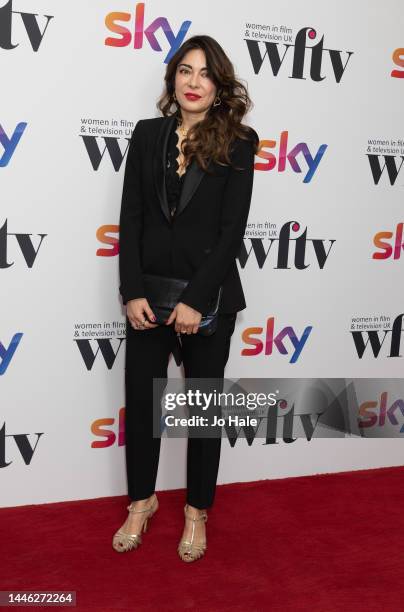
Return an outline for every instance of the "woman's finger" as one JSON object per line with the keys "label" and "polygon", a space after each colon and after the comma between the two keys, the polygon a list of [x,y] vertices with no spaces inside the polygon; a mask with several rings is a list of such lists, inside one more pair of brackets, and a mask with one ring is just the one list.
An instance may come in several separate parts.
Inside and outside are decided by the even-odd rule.
{"label": "woman's finger", "polygon": [[[174,309],[170,314],[165,324],[168,325],[170,325],[175,319],[176,321],[176,310]],[[177,328],[176,331],[178,331]]]}
{"label": "woman's finger", "polygon": [[158,327],[158,324],[153,324],[146,320],[146,322],[145,322],[143,327],[146,329],[148,329]]}
{"label": "woman's finger", "polygon": [[145,320],[144,316],[140,315],[137,316],[133,318],[133,323],[136,329],[143,329],[145,324],[144,325]]}
{"label": "woman's finger", "polygon": [[144,306],[144,311],[147,316],[150,322],[151,321],[156,320],[153,312],[149,305],[148,304]]}

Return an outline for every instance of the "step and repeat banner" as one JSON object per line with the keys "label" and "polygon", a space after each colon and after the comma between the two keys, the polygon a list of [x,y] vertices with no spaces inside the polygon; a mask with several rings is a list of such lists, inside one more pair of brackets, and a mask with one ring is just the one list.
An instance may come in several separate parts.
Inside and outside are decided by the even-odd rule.
{"label": "step and repeat banner", "polygon": [[[126,494],[124,443],[125,405],[124,389],[125,313],[118,291],[119,213],[128,143],[137,120],[155,116],[167,62],[184,40],[198,33],[216,37],[232,61],[238,76],[247,86],[254,105],[246,120],[260,135],[261,147],[255,161],[255,180],[250,215],[238,263],[248,306],[238,316],[226,372],[227,378],[401,378],[404,372],[403,299],[404,243],[404,127],[402,117],[404,89],[404,20],[401,1],[335,0],[224,2],[96,0],[0,0],[0,265],[1,287],[0,352],[0,505],[7,506]],[[282,416],[276,438],[223,440],[218,484],[404,464],[400,435],[404,422],[403,400],[382,388],[362,397],[371,414],[366,423],[374,438],[334,436],[327,438],[283,436]],[[185,487],[186,439],[163,439],[157,489]],[[386,422],[398,435],[384,440],[376,435]],[[168,376],[182,378],[183,372],[171,357]]]}

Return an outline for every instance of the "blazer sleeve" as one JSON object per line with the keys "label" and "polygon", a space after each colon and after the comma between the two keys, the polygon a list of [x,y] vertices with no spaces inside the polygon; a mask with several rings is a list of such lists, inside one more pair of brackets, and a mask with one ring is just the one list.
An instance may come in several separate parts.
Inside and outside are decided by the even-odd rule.
{"label": "blazer sleeve", "polygon": [[[182,293],[179,300],[203,314],[209,310],[209,303],[216,293],[226,276],[232,263],[238,255],[242,243],[249,213],[252,193],[254,174],[254,154],[253,140],[244,140],[238,139],[233,150],[231,157],[232,162],[242,171],[230,167],[229,176],[224,190],[220,234],[219,239],[209,254],[198,268]],[[255,137],[258,142],[258,136],[255,131]]]}
{"label": "blazer sleeve", "polygon": [[140,258],[140,243],[143,224],[143,200],[141,178],[141,157],[140,132],[142,120],[139,120],[134,128],[129,145],[126,161],[122,194],[119,228],[119,264],[120,284],[119,289],[124,305],[131,299],[139,298],[144,296]]}

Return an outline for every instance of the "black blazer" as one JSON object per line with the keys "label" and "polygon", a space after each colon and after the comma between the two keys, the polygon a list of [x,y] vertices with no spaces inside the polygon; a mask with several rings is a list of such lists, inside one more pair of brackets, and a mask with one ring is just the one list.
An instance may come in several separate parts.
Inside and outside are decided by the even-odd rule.
{"label": "black blazer", "polygon": [[[219,312],[236,312],[245,308],[246,304],[236,261],[242,242],[249,212],[253,185],[254,169],[254,151],[252,139],[247,141],[237,138],[230,158],[241,171],[210,162],[209,168],[214,170],[212,176],[202,170],[194,158],[187,169],[178,206],[174,218],[170,218],[165,185],[165,163],[168,138],[175,116],[138,120],[130,141],[126,162],[121,205],[119,254],[120,290],[124,304],[131,299],[144,297],[141,272],[185,279],[189,281],[179,300],[205,315],[221,283],[223,288]],[[258,134],[254,131],[254,136],[258,142]]]}

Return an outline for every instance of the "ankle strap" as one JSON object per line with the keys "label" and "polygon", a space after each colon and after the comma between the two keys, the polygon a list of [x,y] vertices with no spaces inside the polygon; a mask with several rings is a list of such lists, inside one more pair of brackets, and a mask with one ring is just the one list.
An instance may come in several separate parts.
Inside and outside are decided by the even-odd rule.
{"label": "ankle strap", "polygon": [[136,502],[132,501],[131,504],[128,505],[127,508],[131,513],[141,513],[149,511],[153,508],[156,502],[156,499],[154,499],[150,506],[140,510],[135,510],[131,505]]}
{"label": "ankle strap", "polygon": [[152,508],[150,507],[140,510],[136,510],[129,505],[127,508],[131,513],[140,513],[148,511]]}
{"label": "ankle strap", "polygon": [[204,520],[206,521],[208,517],[206,511],[202,511],[204,512],[197,518],[190,516],[187,511],[187,504],[184,508],[184,512],[186,517],[190,520],[194,521]]}

